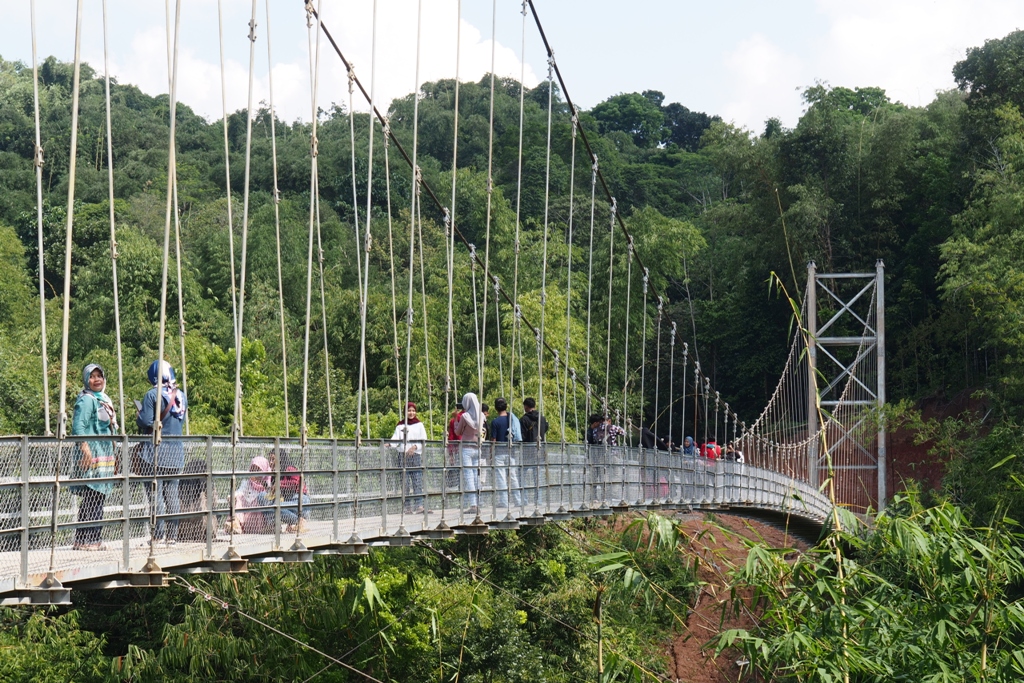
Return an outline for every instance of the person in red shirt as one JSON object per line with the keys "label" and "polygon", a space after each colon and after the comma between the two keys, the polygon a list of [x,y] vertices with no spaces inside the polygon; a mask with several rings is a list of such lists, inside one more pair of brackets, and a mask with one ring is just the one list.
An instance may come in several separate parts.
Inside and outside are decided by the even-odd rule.
{"label": "person in red shirt", "polygon": [[[455,425],[464,411],[462,403],[458,402],[447,427],[447,463],[449,467],[457,468],[460,463],[459,450],[459,437],[455,432]],[[446,472],[445,481],[445,485],[448,491],[458,490],[459,486],[459,472],[456,468]]]}
{"label": "person in red shirt", "polygon": [[705,444],[703,453],[706,458],[710,460],[715,460],[720,458],[721,454],[721,449],[714,439],[711,439]]}

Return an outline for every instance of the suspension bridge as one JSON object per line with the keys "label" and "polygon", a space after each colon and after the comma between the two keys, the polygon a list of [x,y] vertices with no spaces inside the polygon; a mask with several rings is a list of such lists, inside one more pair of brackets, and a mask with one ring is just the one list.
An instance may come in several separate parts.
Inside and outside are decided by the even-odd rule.
{"label": "suspension bridge", "polygon": [[[611,194],[532,0],[522,3],[524,45],[529,18],[542,39],[549,67],[542,265],[538,317],[524,313],[519,279],[520,231],[518,197],[512,269],[492,263],[492,161],[489,157],[485,240],[479,249],[461,233],[455,188],[459,129],[456,70],[451,198],[446,201],[426,183],[417,162],[417,115],[414,109],[412,147],[403,146],[376,102],[373,78],[366,88],[311,0],[301,15],[309,30],[311,109],[310,195],[301,409],[298,438],[288,429],[288,380],[283,381],[285,424],[280,437],[248,436],[242,423],[241,346],[245,317],[252,119],[248,115],[238,273],[234,229],[229,230],[235,357],[234,423],[230,435],[190,435],[187,417],[183,436],[164,434],[165,414],[155,411],[153,435],[88,436],[116,463],[102,477],[82,475],[82,437],[71,433],[67,385],[75,190],[82,4],[78,3],[65,255],[59,402],[52,431],[47,351],[43,351],[46,434],[0,437],[0,604],[59,604],[68,602],[70,589],[166,585],[170,573],[245,572],[250,562],[310,562],[314,555],[363,554],[372,546],[405,546],[416,541],[628,511],[737,508],[778,512],[823,525],[837,505],[862,513],[885,504],[885,425],[877,410],[885,404],[884,265],[859,273],[820,273],[809,263],[805,293],[794,305],[795,329],[782,375],[763,412],[748,423],[722,399],[667,307]],[[367,164],[365,211],[355,216],[361,331],[353,439],[336,438],[330,402],[326,439],[311,436],[308,410],[315,278],[324,297],[318,182],[317,93],[322,59],[333,53],[348,69],[350,119],[358,92],[378,125],[370,127],[367,159],[374,160],[375,134],[384,148],[383,165]],[[371,243],[383,235],[372,222],[375,207],[387,206],[387,243],[393,239],[390,150],[393,146],[411,174],[407,257],[390,255],[396,405],[415,399],[449,410],[468,386],[479,395],[532,395],[555,428],[531,441],[489,442],[478,428],[468,440],[391,438],[371,430],[366,339]],[[562,272],[549,272],[551,141],[555,84],[567,102],[572,135],[566,240],[570,247]],[[447,272],[444,371],[431,371],[426,297],[421,199],[444,220]],[[170,117],[158,356],[168,358],[168,283],[172,266],[177,270],[181,382],[187,390],[174,115]],[[459,378],[453,329],[455,259],[468,257],[471,263],[476,376]],[[109,78],[106,82],[111,269],[119,384],[122,370]],[[33,46],[40,267],[40,324],[45,339],[41,140],[33,6]],[[176,110],[180,2],[168,3],[168,80],[172,113]],[[585,445],[571,439],[594,413],[614,417],[624,436]],[[577,158],[590,170],[589,225],[574,225]],[[678,450],[671,435],[691,433],[703,442],[726,443],[731,459]],[[594,261],[595,225],[607,225],[609,257],[605,281]],[[249,107],[252,112],[258,2],[253,0],[249,31]],[[413,354],[425,359],[426,397],[411,397]],[[138,461],[172,451],[183,455],[181,467],[145,469]],[[85,483],[102,488],[98,515],[83,517]],[[547,292],[558,276],[565,289],[565,309],[548,311]],[[613,296],[624,295],[624,333],[612,334]],[[586,347],[572,347],[571,321],[585,319]],[[607,315],[593,309],[592,292],[607,285]],[[224,163],[229,225],[233,225],[231,171]],[[396,261],[409,270],[403,302],[396,281]],[[374,196],[374,171],[386,175],[387,197]],[[564,316],[565,339],[552,337],[550,322]],[[573,264],[573,241],[582,242],[587,264]],[[269,8],[265,26],[268,74],[272,65]],[[355,182],[355,127],[352,123],[353,206],[359,205]],[[599,192],[611,208],[606,219],[595,216]],[[116,409],[125,425],[125,391],[118,385]],[[275,201],[279,290],[281,273],[280,222]],[[76,533],[88,527],[97,542],[78,543]],[[274,196],[278,197],[276,143],[273,158]],[[525,363],[537,365],[528,391]],[[422,327],[423,348],[414,347],[414,331]],[[493,146],[494,68],[489,149]],[[287,345],[282,343],[283,375],[287,378]],[[280,300],[281,337],[285,337],[283,296]],[[225,104],[225,158],[230,159]],[[239,495],[247,485],[264,495]],[[273,78],[269,103],[273,138]],[[376,58],[376,7],[372,31]],[[289,496],[285,481],[298,481]],[[525,90],[520,85],[520,123]],[[417,311],[416,284],[423,302]]]}

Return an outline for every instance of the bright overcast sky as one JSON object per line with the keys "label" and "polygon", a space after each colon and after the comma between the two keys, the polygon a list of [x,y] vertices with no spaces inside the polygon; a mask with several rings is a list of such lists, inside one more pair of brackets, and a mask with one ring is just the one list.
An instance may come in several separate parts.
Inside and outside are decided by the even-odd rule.
{"label": "bright overcast sky", "polygon": [[[1024,26],[1024,3],[1019,0],[822,0],[703,2],[680,0],[534,0],[569,91],[577,105],[588,108],[616,93],[655,89],[690,108],[705,111],[759,132],[767,118],[777,115],[787,127],[795,125],[802,111],[801,90],[819,80],[834,86],[881,86],[895,99],[910,105],[926,105],[937,91],[954,87],[950,68],[968,49]],[[420,81],[455,76],[457,42],[461,44],[460,79],[476,80],[491,69],[492,1],[463,0],[461,23],[457,0],[422,0]],[[108,0],[111,72],[122,82],[132,82],[151,94],[167,92],[167,52],[164,4],[161,0]],[[182,0],[178,97],[210,120],[221,118],[217,0]],[[270,0],[275,105],[282,119],[310,119],[310,69],[306,19],[301,0]],[[380,102],[412,92],[416,79],[417,0],[378,0],[376,90]],[[525,61],[519,0],[498,0],[495,71],[535,86],[547,71],[544,52],[531,16],[526,25]],[[322,0],[324,21],[368,88],[371,81],[374,0]],[[233,111],[247,104],[250,0],[222,0],[228,108]],[[35,0],[39,55],[73,59],[75,0]],[[0,57],[31,62],[30,0],[1,0]],[[348,101],[345,71],[326,40],[321,43],[320,107]],[[82,58],[103,72],[102,0],[84,0]],[[258,0],[254,102],[268,100],[267,18],[264,0]]]}

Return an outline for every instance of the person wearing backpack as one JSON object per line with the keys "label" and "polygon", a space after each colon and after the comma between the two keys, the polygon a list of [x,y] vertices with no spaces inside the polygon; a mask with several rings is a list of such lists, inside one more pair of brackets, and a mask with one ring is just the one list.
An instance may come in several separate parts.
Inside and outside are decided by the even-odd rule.
{"label": "person wearing backpack", "polygon": [[[102,519],[105,499],[113,489],[113,483],[109,481],[93,481],[115,476],[116,472],[113,444],[108,440],[90,440],[77,441],[75,448],[74,478],[88,482],[71,486],[71,491],[80,497],[77,522],[96,522]],[[110,398],[105,392],[106,380],[103,368],[96,364],[87,364],[83,370],[84,387],[77,397],[72,420],[72,435],[108,436],[116,434],[118,429],[114,407]],[[76,528],[73,548],[77,550],[98,551],[103,549],[101,538],[102,526]]]}
{"label": "person wearing backpack", "polygon": [[[176,385],[174,368],[165,361],[154,361],[149,367],[147,376],[152,387],[145,395],[139,407],[136,422],[142,434],[152,434],[157,420],[158,403],[162,437],[171,437],[155,447],[152,443],[144,443],[138,454],[139,462],[134,473],[144,477],[158,477],[155,487],[152,480],[144,481],[151,511],[155,505],[156,515],[178,515],[181,511],[179,492],[179,479],[174,476],[182,473],[185,461],[184,444],[179,440],[172,437],[181,437],[188,405],[185,391]],[[168,546],[174,546],[177,541],[179,521],[175,519],[168,520],[158,519],[154,532],[154,542],[163,542]]]}
{"label": "person wearing backpack", "polygon": [[547,420],[537,411],[535,398],[527,397],[523,400],[524,414],[519,420],[523,441],[522,457],[523,463],[522,474],[520,481],[524,487],[526,504],[539,503],[538,498],[540,482],[538,464],[541,460],[542,447],[548,427]]}

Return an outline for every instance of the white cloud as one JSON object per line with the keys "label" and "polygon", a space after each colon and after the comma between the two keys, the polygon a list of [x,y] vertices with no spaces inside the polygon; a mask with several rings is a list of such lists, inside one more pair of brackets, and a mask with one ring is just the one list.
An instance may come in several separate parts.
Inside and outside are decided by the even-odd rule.
{"label": "white cloud", "polygon": [[863,0],[857,3],[841,3],[819,0],[819,10],[827,16],[831,28],[816,47],[821,59],[816,61],[813,77],[826,80],[833,86],[877,86],[885,88],[891,98],[912,106],[923,106],[932,100],[936,91],[955,87],[952,70],[956,61],[964,58],[967,47],[982,46],[986,39],[999,38],[1024,23],[1024,5],[1016,0],[977,0],[967,3],[957,0]]}
{"label": "white cloud", "polygon": [[731,92],[726,101],[721,113],[724,119],[757,132],[761,132],[765,120],[771,116],[780,117],[786,125],[794,125],[799,115],[800,96],[796,89],[802,84],[804,68],[799,57],[783,49],[758,32],[739,43],[735,49],[725,57],[725,66],[731,77],[727,86]]}
{"label": "white cloud", "polygon": [[[324,2],[323,20],[368,91],[374,82],[377,106],[383,110],[392,99],[413,92],[416,79],[417,0],[392,0],[381,2],[377,20],[376,70],[372,69],[372,2]],[[425,3],[422,20],[419,83],[455,76],[456,30],[460,31],[459,79],[476,81],[491,70],[491,40],[464,19],[457,23],[457,5],[453,2]],[[212,121],[221,118],[221,69],[216,45],[207,42],[217,23],[217,6],[209,0],[190,0],[182,11],[182,34],[178,62],[178,99]],[[274,103],[279,116],[286,121],[310,118],[310,92],[309,33],[301,12],[289,12],[284,21],[273,15]],[[129,46],[123,45],[111,60],[111,72],[123,83],[133,83],[149,94],[168,92],[166,33],[161,14],[149,13],[147,26],[135,30]],[[237,26],[240,20],[248,21],[248,3],[225,2],[225,19],[232,19],[225,31],[225,70],[227,111],[245,108],[247,100],[249,40]],[[318,104],[326,110],[333,102],[348,107],[348,82],[346,70],[326,38],[321,38]],[[267,75],[266,20],[262,5],[257,12],[257,40],[255,53],[254,106],[269,101],[269,83]],[[495,73],[520,79],[522,65],[516,51],[498,43],[495,53]],[[101,70],[102,53],[98,44],[82,55]],[[357,90],[352,98],[355,108],[366,112],[370,108]],[[540,82],[528,65],[523,78],[529,88]]]}

